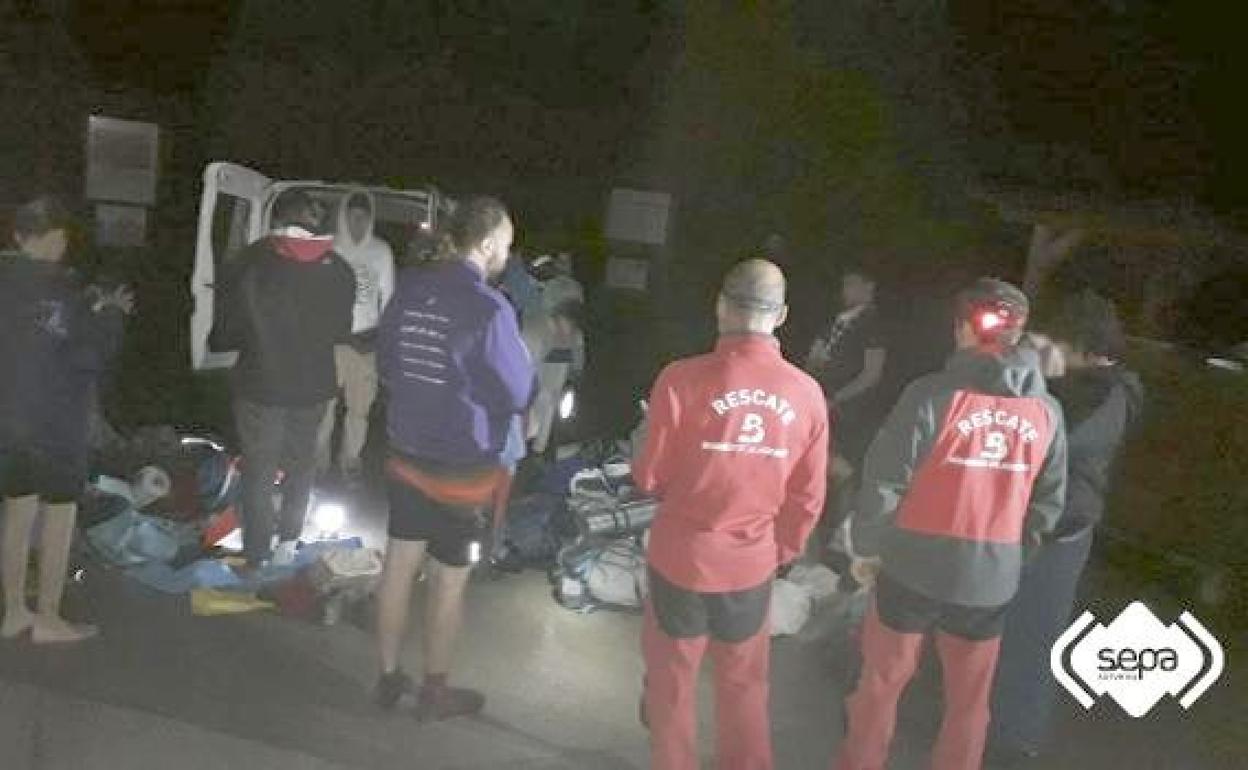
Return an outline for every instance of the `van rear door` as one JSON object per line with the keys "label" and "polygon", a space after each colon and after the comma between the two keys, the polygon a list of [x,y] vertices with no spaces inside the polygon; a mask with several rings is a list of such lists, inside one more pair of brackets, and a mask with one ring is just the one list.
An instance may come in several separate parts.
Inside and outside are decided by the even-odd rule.
{"label": "van rear door", "polygon": [[230,162],[213,162],[204,169],[195,261],[191,288],[194,300],[191,328],[192,367],[197,370],[233,366],[236,354],[210,352],[207,342],[218,310],[215,292],[215,282],[222,269],[245,247],[263,235],[264,206],[270,193],[271,179],[253,170]]}

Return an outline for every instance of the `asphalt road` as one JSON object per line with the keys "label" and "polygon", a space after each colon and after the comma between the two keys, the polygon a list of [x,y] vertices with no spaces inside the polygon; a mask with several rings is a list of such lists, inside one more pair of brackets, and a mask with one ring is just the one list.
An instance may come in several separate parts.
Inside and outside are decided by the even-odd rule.
{"label": "asphalt road", "polygon": [[[457,678],[488,693],[487,713],[479,719],[420,726],[406,715],[380,715],[368,701],[376,670],[369,633],[350,625],[322,628],[268,614],[210,618],[194,617],[187,599],[157,595],[116,573],[88,566],[85,581],[72,586],[67,607],[72,614],[101,622],[103,637],[80,647],[53,649],[17,642],[0,645],[0,766],[3,770],[269,768],[615,769],[647,768],[646,736],[635,720],[641,675],[638,616],[613,613],[573,614],[553,603],[545,577],[536,572],[473,584]],[[1231,768],[1248,766],[1242,639],[1226,640],[1228,664],[1226,676],[1187,713],[1169,700],[1144,719],[1132,720],[1108,702],[1085,714],[1067,697],[1052,754],[1034,768]],[[797,638],[777,640],[773,650],[773,719],[778,768],[791,770],[826,768],[840,739],[843,660],[838,607],[830,605]],[[939,673],[931,660],[903,702],[893,768],[923,768],[939,720]],[[1167,602],[1158,586],[1141,586],[1105,570],[1094,570],[1087,593],[1105,608],[1123,607],[1128,597]],[[358,529],[375,539],[381,514],[374,508],[355,515]],[[711,751],[709,692],[703,691],[703,741],[708,759]],[[419,671],[418,635],[414,635],[406,666]]]}

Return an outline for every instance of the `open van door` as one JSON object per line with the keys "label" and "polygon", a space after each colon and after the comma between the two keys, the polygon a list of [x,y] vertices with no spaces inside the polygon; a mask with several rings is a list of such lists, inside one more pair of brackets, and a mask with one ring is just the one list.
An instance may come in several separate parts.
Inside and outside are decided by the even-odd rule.
{"label": "open van door", "polygon": [[263,235],[263,213],[271,182],[269,178],[251,169],[228,162],[214,162],[205,167],[198,225],[195,262],[191,286],[194,302],[191,330],[192,367],[197,370],[233,366],[236,353],[215,353],[210,351],[207,344],[217,310],[215,298],[215,282],[222,269],[245,247]]}

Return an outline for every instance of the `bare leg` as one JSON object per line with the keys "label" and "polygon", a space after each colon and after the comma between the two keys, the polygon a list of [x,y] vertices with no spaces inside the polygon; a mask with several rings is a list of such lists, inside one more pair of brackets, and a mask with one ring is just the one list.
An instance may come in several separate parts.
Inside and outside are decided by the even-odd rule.
{"label": "bare leg", "polygon": [[449,567],[439,563],[437,569],[432,571],[432,580],[427,601],[425,623],[423,630],[425,645],[425,670],[427,675],[448,675],[452,663],[455,646],[463,620],[463,605],[465,589],[471,573],[471,567]]}
{"label": "bare leg", "polygon": [[32,640],[38,643],[60,643],[81,641],[97,635],[99,629],[90,625],[77,625],[66,622],[60,615],[60,606],[67,575],[69,554],[75,530],[77,507],[73,502],[46,505],[40,546],[39,576],[40,580],[37,610],[32,632]]}
{"label": "bare leg", "polygon": [[402,643],[407,630],[413,583],[418,572],[425,559],[426,541],[406,541],[390,539],[387,548],[382,578],[378,593],[378,608],[377,625],[378,647],[382,673],[387,674],[398,670]]}
{"label": "bare leg", "polygon": [[494,538],[493,542],[496,547],[499,543],[506,523],[507,514],[511,493],[513,487],[516,469],[512,467],[508,473],[499,483],[494,492],[492,503],[493,507],[492,516],[492,534]]}
{"label": "bare leg", "polygon": [[34,522],[39,510],[39,498],[32,495],[18,498],[9,498],[4,501],[4,516],[2,554],[3,584],[5,603],[5,613],[3,623],[0,627],[0,637],[12,639],[32,626],[33,616],[26,602],[26,583],[30,552],[30,543]]}

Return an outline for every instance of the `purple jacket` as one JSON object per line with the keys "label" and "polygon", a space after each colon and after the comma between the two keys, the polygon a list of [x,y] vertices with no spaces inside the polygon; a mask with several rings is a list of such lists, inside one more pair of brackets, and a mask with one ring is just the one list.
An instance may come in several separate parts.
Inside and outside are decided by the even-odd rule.
{"label": "purple jacket", "polygon": [[499,463],[512,417],[526,410],[534,392],[535,370],[519,332],[514,311],[501,293],[488,286],[474,266],[458,261],[409,268],[400,273],[395,293],[383,316],[379,330],[378,369],[388,396],[388,436],[393,449],[415,458],[442,465],[471,466]]}

